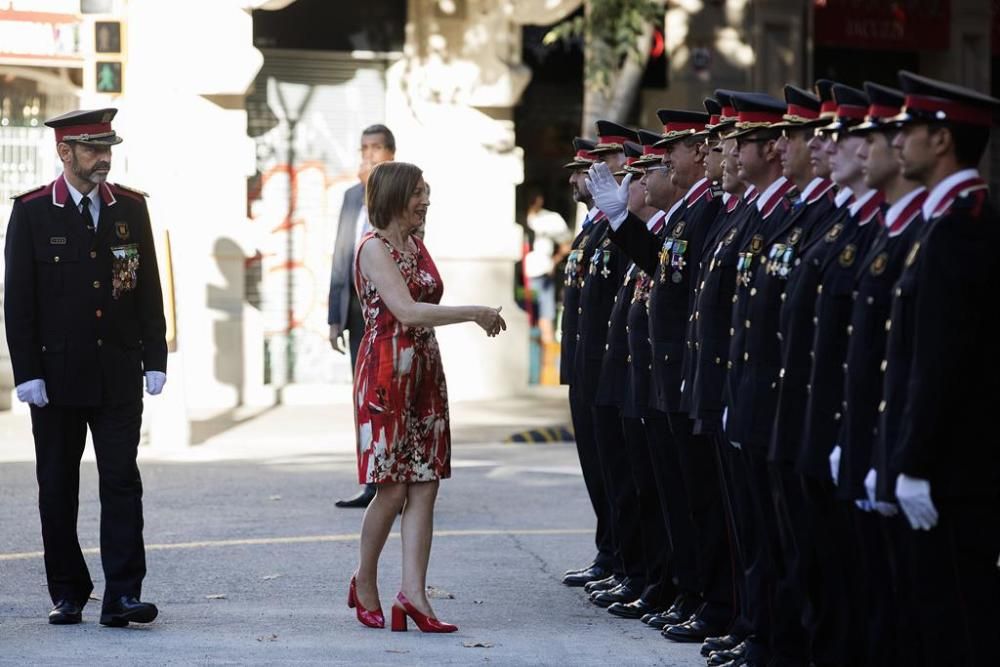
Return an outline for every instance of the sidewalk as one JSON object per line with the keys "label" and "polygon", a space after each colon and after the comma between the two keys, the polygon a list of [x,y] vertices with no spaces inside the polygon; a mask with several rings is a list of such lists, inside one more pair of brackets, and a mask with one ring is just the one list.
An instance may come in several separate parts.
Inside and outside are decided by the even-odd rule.
{"label": "sidewalk", "polygon": [[[352,405],[342,402],[329,405],[282,405],[253,409],[240,409],[192,424],[192,439],[200,444],[177,449],[144,446],[140,448],[140,461],[194,461],[257,460],[292,454],[303,455],[353,452],[355,447]],[[488,401],[455,401],[451,403],[452,437],[455,444],[501,442],[513,433],[528,429],[567,426],[570,420],[565,387],[533,387],[518,396]],[[29,415],[0,412],[0,462],[32,461],[34,456]],[[93,448],[88,445],[84,460],[93,459]]]}

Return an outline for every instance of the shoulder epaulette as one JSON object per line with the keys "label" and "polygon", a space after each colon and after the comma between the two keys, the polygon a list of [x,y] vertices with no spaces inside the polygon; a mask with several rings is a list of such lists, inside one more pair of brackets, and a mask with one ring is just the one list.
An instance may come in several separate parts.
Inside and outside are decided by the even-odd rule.
{"label": "shoulder epaulette", "polygon": [[28,189],[16,194],[10,196],[10,199],[15,200],[20,198],[24,196],[44,189],[47,186],[43,184]]}
{"label": "shoulder epaulette", "polygon": [[974,218],[980,217],[984,205],[987,199],[988,193],[988,189],[985,185],[980,185],[965,190],[958,194],[951,207],[954,210],[958,210],[969,211]]}
{"label": "shoulder epaulette", "polygon": [[112,183],[113,186],[122,190],[145,197],[150,197],[149,193],[138,189],[123,185],[119,183]]}

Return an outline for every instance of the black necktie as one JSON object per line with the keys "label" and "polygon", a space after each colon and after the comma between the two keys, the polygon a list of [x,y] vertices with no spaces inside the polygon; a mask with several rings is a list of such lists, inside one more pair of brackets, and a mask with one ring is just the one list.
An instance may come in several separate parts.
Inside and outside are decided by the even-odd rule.
{"label": "black necktie", "polygon": [[96,229],[93,217],[90,210],[90,199],[88,196],[84,196],[81,200],[81,213],[87,229],[91,234],[95,234]]}

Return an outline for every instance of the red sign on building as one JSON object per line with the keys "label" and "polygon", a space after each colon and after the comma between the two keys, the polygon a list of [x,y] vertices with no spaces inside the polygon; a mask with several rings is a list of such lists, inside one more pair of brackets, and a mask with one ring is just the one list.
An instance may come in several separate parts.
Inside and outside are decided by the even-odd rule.
{"label": "red sign on building", "polygon": [[951,11],[950,0],[814,0],[814,36],[817,45],[878,50],[946,50],[949,46],[950,16]]}

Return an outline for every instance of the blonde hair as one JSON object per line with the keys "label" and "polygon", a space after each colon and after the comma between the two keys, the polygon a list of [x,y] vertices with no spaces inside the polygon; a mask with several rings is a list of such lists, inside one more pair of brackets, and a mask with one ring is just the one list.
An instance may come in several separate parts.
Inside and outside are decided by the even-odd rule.
{"label": "blonde hair", "polygon": [[422,176],[422,170],[414,164],[404,162],[388,161],[375,165],[370,173],[367,181],[366,202],[370,224],[375,228],[381,230],[386,228],[392,219],[405,212],[410,198]]}

